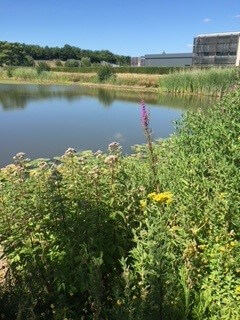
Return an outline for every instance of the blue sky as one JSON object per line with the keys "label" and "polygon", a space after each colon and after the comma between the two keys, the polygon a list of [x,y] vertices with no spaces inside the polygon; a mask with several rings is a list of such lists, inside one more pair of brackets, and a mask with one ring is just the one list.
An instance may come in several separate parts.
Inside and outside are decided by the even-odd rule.
{"label": "blue sky", "polygon": [[171,52],[191,52],[191,46],[194,36],[201,33],[232,31],[240,31],[240,0],[203,0],[199,1],[189,0],[104,0],[6,0],[0,0],[0,40],[14,41],[35,44],[53,46],[62,46],[66,43],[86,49],[98,50],[107,49],[115,53],[134,56],[150,53]]}

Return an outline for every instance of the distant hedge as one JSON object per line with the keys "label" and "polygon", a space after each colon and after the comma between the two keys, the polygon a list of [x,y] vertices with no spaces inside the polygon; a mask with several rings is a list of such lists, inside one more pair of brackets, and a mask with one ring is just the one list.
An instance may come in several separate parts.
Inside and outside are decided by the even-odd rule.
{"label": "distant hedge", "polygon": [[[149,74],[160,74],[158,75],[167,74],[175,71],[179,71],[183,69],[182,67],[114,67],[113,69],[114,73],[128,73]],[[72,67],[54,67],[50,69],[53,71],[58,72],[62,72],[83,73],[97,73],[99,69],[100,68],[95,66],[93,67],[78,67],[80,68]]]}

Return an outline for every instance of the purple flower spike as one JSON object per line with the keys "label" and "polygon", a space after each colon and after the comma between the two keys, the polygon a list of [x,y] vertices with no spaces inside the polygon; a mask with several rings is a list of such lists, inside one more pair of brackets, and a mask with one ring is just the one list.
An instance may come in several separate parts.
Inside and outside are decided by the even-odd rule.
{"label": "purple flower spike", "polygon": [[142,99],[141,106],[141,121],[144,128],[147,128],[149,124],[149,114],[146,108],[144,101]]}

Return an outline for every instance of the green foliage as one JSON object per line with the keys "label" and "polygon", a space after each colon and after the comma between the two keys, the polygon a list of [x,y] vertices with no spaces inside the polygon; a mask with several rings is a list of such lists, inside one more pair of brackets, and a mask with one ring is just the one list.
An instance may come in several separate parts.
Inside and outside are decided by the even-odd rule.
{"label": "green foliage", "polygon": [[98,81],[101,82],[105,82],[110,79],[110,78],[114,76],[114,72],[112,67],[108,65],[104,65],[100,67],[99,68],[97,72]]}
{"label": "green foliage", "polygon": [[40,74],[45,71],[50,71],[50,66],[45,62],[39,62],[37,66],[36,67],[37,73]]}
{"label": "green foliage", "polygon": [[[123,67],[114,67],[114,73],[126,73],[147,74],[160,74],[158,75],[164,74],[168,74],[172,72],[177,72],[183,70],[183,68],[177,67],[135,67],[125,66]],[[88,73],[97,72],[101,65],[97,64],[97,65],[87,68],[81,68],[83,67],[77,68],[65,68],[67,67],[61,68],[51,68],[52,71],[63,72],[73,72]]]}
{"label": "green foliage", "polygon": [[13,77],[13,67],[9,66],[8,68],[7,66],[7,77],[9,78]]}
{"label": "green foliage", "polygon": [[81,61],[80,62],[80,66],[83,67],[90,67],[91,65],[91,59],[88,57],[82,57]]}
{"label": "green foliage", "polygon": [[13,43],[13,44],[6,42],[0,42],[0,66],[6,65],[9,66],[31,66],[33,62],[32,61],[33,59],[26,54],[22,45]]}
{"label": "green foliage", "polygon": [[78,68],[80,64],[78,60],[70,59],[66,61],[64,66],[68,68]]}
{"label": "green foliage", "polygon": [[33,58],[31,56],[27,55],[25,56],[26,60],[24,64],[24,66],[29,67],[34,67],[35,66],[35,62]]}
{"label": "green foliage", "polygon": [[177,135],[164,141],[156,141],[149,149],[149,140],[146,146],[136,146],[134,155],[123,157],[118,143],[110,143],[108,154],[87,152],[77,153],[70,147],[61,158],[46,162],[39,160],[29,162],[22,153],[15,156],[14,164],[0,170],[0,239],[9,267],[5,287],[0,293],[0,313],[7,319],[65,319],[158,320],[238,320],[240,313],[240,223],[239,214],[240,192],[239,188],[240,142],[239,138],[240,118],[240,90],[228,95],[217,105],[205,112],[200,109],[196,112],[190,112],[177,124]]}
{"label": "green foliage", "polygon": [[[76,47],[65,44],[63,48],[55,47],[49,47],[47,46],[43,47],[36,45],[30,45],[17,43],[1,42],[0,40],[0,53],[1,51],[1,47],[7,46],[8,51],[10,47],[10,55],[15,55],[16,53],[14,48],[16,47],[18,51],[23,50],[25,54],[31,56],[35,60],[52,60],[59,59],[63,61],[66,61],[70,59],[80,60],[84,57],[90,58],[92,63],[100,63],[101,61],[105,61],[110,63],[114,63],[120,65],[130,65],[130,56],[117,55],[107,50],[95,51],[90,50],[86,50]],[[13,61],[18,64],[13,65],[22,65],[20,60],[18,58],[17,61],[14,58]]]}
{"label": "green foliage", "polygon": [[58,58],[55,62],[55,66],[58,67],[63,67],[63,64],[61,60],[59,59]]}
{"label": "green foliage", "polygon": [[208,69],[195,69],[188,71],[183,70],[183,71],[176,73],[172,73],[168,75],[159,78],[159,87],[161,91],[166,91],[174,93],[193,93],[198,94],[217,95],[221,95],[227,91],[237,83],[238,78],[238,72],[237,68],[212,68]]}

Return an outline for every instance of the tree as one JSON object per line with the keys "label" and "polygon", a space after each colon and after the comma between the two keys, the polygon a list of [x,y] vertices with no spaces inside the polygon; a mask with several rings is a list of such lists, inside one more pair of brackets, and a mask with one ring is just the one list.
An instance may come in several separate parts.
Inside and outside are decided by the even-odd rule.
{"label": "tree", "polygon": [[1,42],[0,45],[0,64],[1,66],[5,65],[10,66],[15,66],[26,65],[28,61],[25,51],[24,51],[22,46],[16,43]]}

